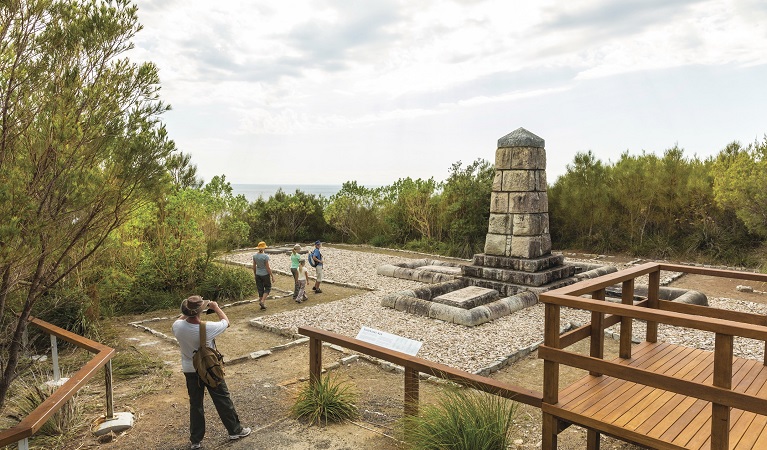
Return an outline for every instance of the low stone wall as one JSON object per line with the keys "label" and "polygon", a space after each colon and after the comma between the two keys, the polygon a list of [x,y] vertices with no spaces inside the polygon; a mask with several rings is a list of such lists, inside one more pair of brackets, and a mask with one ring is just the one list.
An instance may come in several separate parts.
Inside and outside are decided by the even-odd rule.
{"label": "low stone wall", "polygon": [[464,287],[463,281],[456,280],[413,290],[403,291],[385,296],[381,301],[381,306],[389,307],[396,310],[466,326],[475,326],[513,313],[533,305],[537,303],[537,296],[531,292],[522,292],[509,297],[502,298],[494,302],[468,309],[461,308],[431,301],[435,297]]}
{"label": "low stone wall", "polygon": [[454,268],[459,269],[459,265],[441,261],[426,259],[419,259],[408,262],[394,265],[388,264],[382,265],[377,268],[377,274],[379,275],[428,283],[438,283],[453,280],[460,275],[460,270],[445,271],[427,270],[422,269],[429,266],[434,267]]}

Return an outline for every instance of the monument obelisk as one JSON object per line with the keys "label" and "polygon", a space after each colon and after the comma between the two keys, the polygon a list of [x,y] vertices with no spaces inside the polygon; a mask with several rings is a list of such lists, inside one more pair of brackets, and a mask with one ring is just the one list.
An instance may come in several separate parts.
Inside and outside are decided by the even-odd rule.
{"label": "monument obelisk", "polygon": [[569,284],[572,280],[566,280],[575,273],[575,267],[563,265],[564,256],[551,254],[546,173],[546,153],[544,140],[523,128],[518,129],[499,139],[495,157],[495,175],[491,197],[490,213],[484,253],[475,255],[472,266],[464,266],[463,277],[472,285],[495,289],[504,295],[511,295],[524,290],[539,292]]}

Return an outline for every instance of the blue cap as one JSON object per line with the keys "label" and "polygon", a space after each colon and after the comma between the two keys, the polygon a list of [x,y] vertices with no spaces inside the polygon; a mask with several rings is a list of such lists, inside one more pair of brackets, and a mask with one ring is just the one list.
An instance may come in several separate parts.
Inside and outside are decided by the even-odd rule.
{"label": "blue cap", "polygon": [[316,240],[314,244],[316,247],[316,245],[320,245],[321,243],[321,241],[320,240]]}

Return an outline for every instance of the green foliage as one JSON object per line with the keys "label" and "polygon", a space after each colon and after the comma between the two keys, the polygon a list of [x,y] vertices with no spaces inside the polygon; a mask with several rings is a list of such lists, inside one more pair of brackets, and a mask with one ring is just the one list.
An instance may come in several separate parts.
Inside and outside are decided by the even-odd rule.
{"label": "green foliage", "polygon": [[327,233],[327,225],[323,216],[325,201],[320,197],[297,190],[294,194],[287,194],[280,190],[267,200],[261,199],[249,204],[245,214],[247,223],[250,227],[250,242],[254,244],[263,240],[269,242],[291,242],[312,241]]}
{"label": "green foliage", "polygon": [[749,231],[763,238],[767,238],[767,135],[761,143],[755,142],[743,150],[737,142],[732,144],[719,155],[714,166],[714,190],[717,203],[724,207],[733,209],[739,219],[743,221]]}
{"label": "green foliage", "polygon": [[746,187],[736,188],[737,182],[748,182],[755,186],[761,181],[738,175],[756,163],[755,152],[745,152],[736,144],[731,144],[713,161],[685,157],[682,149],[675,146],[665,151],[661,158],[653,154],[630,155],[625,151],[614,165],[605,165],[589,152],[576,155],[574,162],[549,190],[550,227],[554,246],[558,248],[579,248],[594,252],[629,252],[636,255],[656,258],[699,259],[744,265],[754,265],[750,252],[742,250],[758,247],[758,241],[753,233],[759,228],[750,227],[742,218],[746,211],[735,206],[759,203],[759,193],[753,193],[753,201],[739,191],[749,192]]}
{"label": "green foliage", "polygon": [[460,160],[451,167],[450,175],[444,184],[444,188],[441,198],[443,204],[441,208],[448,247],[445,254],[466,258],[483,251],[485,236],[487,232],[492,186],[495,173],[494,168],[489,162],[479,159],[462,169]]}
{"label": "green foliage", "polygon": [[217,264],[211,264],[207,269],[204,277],[197,290],[204,298],[214,300],[224,299],[233,300],[241,300],[253,294],[257,291],[255,282],[252,270],[239,267],[230,267]]}
{"label": "green foliage", "polygon": [[[91,303],[90,297],[82,288],[68,286],[61,284],[46,293],[35,306],[35,316],[49,323],[82,336],[95,340],[99,339],[98,325],[92,314],[88,313]],[[47,338],[47,334],[41,333],[46,337],[41,344],[45,347],[50,346],[50,342]],[[37,328],[30,328],[30,337],[36,335]]]}
{"label": "green foliage", "polygon": [[344,182],[340,191],[331,197],[324,211],[324,217],[328,224],[338,231],[343,242],[358,243],[370,243],[375,236],[381,236],[384,228],[379,212],[381,207],[381,196],[380,189],[368,189],[354,181]]}
{"label": "green foliage", "polygon": [[326,374],[314,383],[307,383],[299,393],[296,401],[291,410],[291,414],[294,418],[307,420],[312,425],[324,425],[330,422],[341,422],[355,418],[358,414],[356,404],[357,395],[348,383],[339,381],[335,378],[331,378],[330,374]]}
{"label": "green foliage", "polygon": [[410,450],[506,450],[510,443],[510,431],[516,411],[517,404],[504,398],[472,390],[458,389],[447,389],[436,405],[422,405],[417,416],[406,417],[403,421],[406,442]]}

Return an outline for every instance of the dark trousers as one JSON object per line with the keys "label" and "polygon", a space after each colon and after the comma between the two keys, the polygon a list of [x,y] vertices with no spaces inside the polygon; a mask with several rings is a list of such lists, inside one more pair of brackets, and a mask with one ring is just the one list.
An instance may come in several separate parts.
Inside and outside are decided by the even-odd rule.
{"label": "dark trousers", "polygon": [[222,422],[230,435],[238,434],[243,430],[241,425],[229,392],[225,382],[220,383],[216,388],[212,388],[205,385],[201,382],[196,372],[189,373],[184,372],[188,392],[190,401],[190,441],[193,443],[201,442],[205,434],[204,399],[205,388],[208,391]]}
{"label": "dark trousers", "polygon": [[298,292],[299,288],[298,277],[298,269],[296,268],[290,268],[290,270],[293,276],[294,280],[294,288],[292,298],[295,300],[297,297]]}

